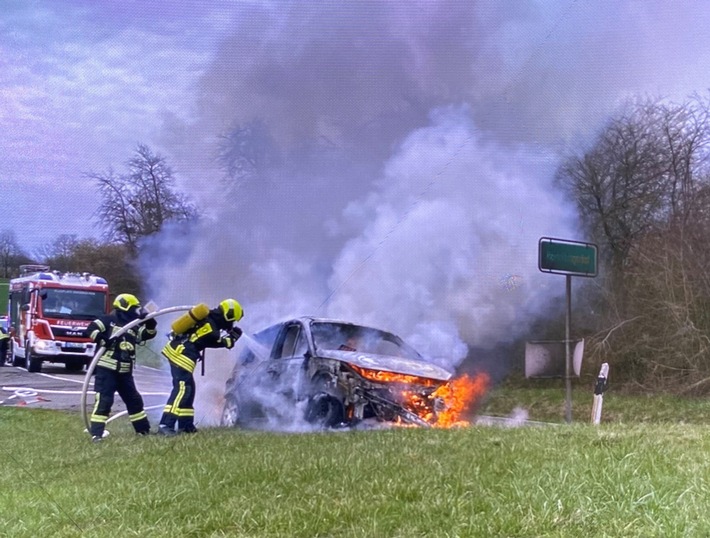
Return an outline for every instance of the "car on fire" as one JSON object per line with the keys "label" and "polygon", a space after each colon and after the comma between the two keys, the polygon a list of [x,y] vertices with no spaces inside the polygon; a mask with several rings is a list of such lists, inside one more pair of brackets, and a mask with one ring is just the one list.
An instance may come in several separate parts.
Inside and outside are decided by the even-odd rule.
{"label": "car on fire", "polygon": [[385,422],[425,426],[435,425],[439,414],[446,411],[446,401],[437,393],[453,379],[453,372],[427,361],[414,349],[393,333],[344,321],[309,317],[301,317],[274,325],[253,335],[245,335],[247,342],[226,385],[222,426],[258,427],[288,423],[300,423],[318,428],[353,427],[366,420],[370,423]]}

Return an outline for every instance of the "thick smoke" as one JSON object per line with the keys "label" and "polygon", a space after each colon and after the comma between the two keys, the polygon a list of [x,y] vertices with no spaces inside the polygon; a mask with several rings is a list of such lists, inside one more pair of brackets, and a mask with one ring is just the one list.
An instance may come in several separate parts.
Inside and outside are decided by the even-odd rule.
{"label": "thick smoke", "polygon": [[[502,151],[497,143],[482,141],[466,107],[448,107],[432,111],[430,124],[412,132],[384,165],[383,173],[362,196],[341,208],[342,217],[329,226],[330,241],[337,236],[342,246],[327,266],[295,248],[273,245],[263,239],[259,228],[222,226],[234,212],[229,204],[221,207],[215,221],[207,220],[180,237],[162,237],[163,248],[183,250],[185,254],[154,270],[154,295],[160,305],[208,302],[212,305],[230,295],[243,302],[247,314],[242,327],[254,331],[289,316],[312,315],[335,317],[393,330],[438,364],[454,369],[467,356],[469,344],[490,346],[524,335],[530,321],[564,290],[537,270],[537,239],[543,235],[574,237],[574,221],[569,206],[551,184],[552,158],[524,147]],[[234,357],[224,351],[208,353],[219,357],[209,361],[208,376],[200,381],[201,408],[217,409]],[[318,242],[325,230],[312,229],[312,240]]]}
{"label": "thick smoke", "polygon": [[[653,91],[652,79],[644,78],[650,64],[636,54],[650,37],[643,18],[660,10],[655,4],[617,5],[615,15],[577,1],[556,9],[531,4],[462,2],[370,2],[241,4],[213,65],[201,81],[195,116],[189,121],[166,117],[164,143],[176,160],[187,190],[206,211],[204,220],[186,230],[164,232],[141,260],[150,276],[152,296],[161,306],[236,298],[245,305],[244,329],[250,333],[291,315],[332,316],[394,330],[434,361],[454,369],[467,355],[470,346],[490,346],[525,335],[531,321],[565,291],[558,279],[537,271],[537,241],[542,235],[581,240],[575,227],[573,206],[552,185],[560,145],[582,136],[623,97],[632,74]],[[215,158],[223,134],[256,120],[265,126],[280,156],[279,163],[260,176],[231,183]],[[198,414],[217,407],[235,353],[215,352],[199,389]],[[583,30],[594,15],[610,28],[625,28],[600,47]],[[585,85],[587,101],[582,100],[574,85]]]}
{"label": "thick smoke", "polygon": [[569,205],[553,188],[550,178],[552,173],[550,157],[525,148],[501,150],[499,144],[482,141],[465,108],[450,107],[432,112],[432,124],[411,133],[385,167],[385,173],[365,199],[347,205],[344,215],[353,232],[336,259],[329,283],[330,296],[327,311],[330,315],[362,318],[370,324],[385,324],[406,337],[429,356],[445,355],[444,365],[453,369],[466,354],[465,342],[486,346],[522,335],[532,315],[543,310],[554,288],[548,287],[549,279],[537,271],[537,241],[541,235],[575,236],[574,221]]}

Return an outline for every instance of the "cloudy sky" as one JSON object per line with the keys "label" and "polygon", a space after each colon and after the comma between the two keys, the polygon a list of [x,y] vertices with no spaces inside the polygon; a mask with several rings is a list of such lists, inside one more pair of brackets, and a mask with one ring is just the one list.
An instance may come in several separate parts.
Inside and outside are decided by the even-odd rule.
{"label": "cloudy sky", "polygon": [[[234,296],[246,304],[245,324],[254,328],[281,316],[310,314],[346,317],[396,330],[430,355],[443,354],[455,361],[466,355],[467,346],[499,341],[525,330],[527,323],[563,285],[556,277],[537,272],[537,241],[542,235],[580,240],[572,208],[551,182],[562,154],[582,148],[619,105],[632,96],[654,96],[678,100],[710,88],[710,11],[702,1],[401,0],[321,2],[275,1],[3,0],[0,17],[0,230],[13,230],[20,245],[29,252],[63,234],[94,236],[97,193],[84,174],[122,168],[139,141],[166,157],[176,173],[179,187],[205,212],[205,224],[179,236],[168,230],[146,247],[140,264],[150,275],[152,297],[164,306]],[[215,158],[220,140],[234,127],[257,121],[264,126],[280,160],[263,181],[229,186]]]}

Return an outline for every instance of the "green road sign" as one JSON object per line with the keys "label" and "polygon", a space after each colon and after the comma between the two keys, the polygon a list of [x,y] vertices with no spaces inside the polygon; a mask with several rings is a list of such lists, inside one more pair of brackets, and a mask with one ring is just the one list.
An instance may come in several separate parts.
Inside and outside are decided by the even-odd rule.
{"label": "green road sign", "polygon": [[542,237],[539,241],[539,271],[576,276],[593,277],[597,275],[597,246],[589,243]]}

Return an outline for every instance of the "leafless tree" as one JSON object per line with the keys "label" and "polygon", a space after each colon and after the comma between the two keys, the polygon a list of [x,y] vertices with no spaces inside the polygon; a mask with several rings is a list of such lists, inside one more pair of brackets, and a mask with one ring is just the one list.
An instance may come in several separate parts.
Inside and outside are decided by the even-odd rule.
{"label": "leafless tree", "polygon": [[134,253],[138,248],[138,244],[141,238],[157,233],[167,222],[191,220],[197,217],[197,209],[188,200],[186,196],[176,191],[174,173],[164,157],[155,153],[147,145],[139,144],[127,164],[127,174],[118,174],[111,169],[104,173],[88,173],[87,176],[96,182],[103,201],[95,214],[105,232],[106,240],[124,244]]}
{"label": "leafless tree", "polygon": [[263,179],[269,168],[280,162],[276,144],[268,129],[261,120],[253,120],[244,124],[237,124],[227,132],[219,137],[217,156],[217,162],[224,171],[225,181],[235,188],[247,181]]}
{"label": "leafless tree", "polygon": [[665,164],[661,159],[661,146],[652,124],[648,121],[649,110],[641,109],[611,120],[598,138],[592,149],[581,156],[573,156],[566,160],[558,172],[558,179],[576,200],[581,217],[595,239],[603,244],[605,257],[608,266],[618,275],[634,243],[656,220],[662,211],[666,191],[663,179],[666,175]]}
{"label": "leafless tree", "polygon": [[16,237],[14,232],[10,230],[0,231],[0,269],[3,278],[10,278],[17,275],[19,264],[30,261],[22,251],[17,242]]}
{"label": "leafless tree", "polygon": [[583,154],[569,157],[558,170],[558,180],[576,200],[580,214],[593,240],[599,244],[605,269],[602,273],[600,292],[602,310],[598,318],[597,332],[590,337],[592,357],[599,362],[613,358],[619,373],[624,372],[632,380],[647,387],[699,387],[707,379],[706,390],[710,390],[710,177],[708,169],[710,130],[707,100],[695,96],[685,103],[677,104],[657,100],[633,103],[609,122],[592,147]]}
{"label": "leafless tree", "polygon": [[48,265],[51,269],[66,272],[82,273],[86,272],[104,277],[109,283],[115,295],[122,292],[139,293],[141,284],[137,268],[133,264],[133,256],[127,245],[116,243],[103,243],[95,239],[79,239],[74,235],[60,235],[52,242],[41,249],[42,254],[36,258],[44,264]]}
{"label": "leafless tree", "polygon": [[61,234],[51,242],[35,250],[34,254],[36,258],[43,261],[43,263],[50,265],[51,268],[60,271],[68,271],[78,240],[76,234]]}

